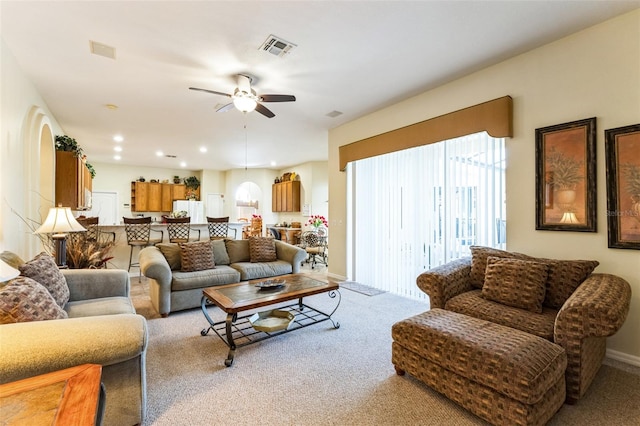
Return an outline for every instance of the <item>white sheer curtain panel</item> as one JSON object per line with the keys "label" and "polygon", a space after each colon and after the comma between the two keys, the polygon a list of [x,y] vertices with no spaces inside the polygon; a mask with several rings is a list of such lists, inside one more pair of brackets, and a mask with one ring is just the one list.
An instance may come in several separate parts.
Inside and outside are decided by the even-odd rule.
{"label": "white sheer curtain panel", "polygon": [[351,204],[353,210],[352,241],[354,281],[411,298],[425,299],[426,295],[416,287],[416,278],[421,272],[468,254],[470,245],[481,245],[501,248],[505,246],[505,231],[504,172],[505,164],[504,139],[494,139],[484,132],[455,139],[358,161],[348,168],[353,185]]}

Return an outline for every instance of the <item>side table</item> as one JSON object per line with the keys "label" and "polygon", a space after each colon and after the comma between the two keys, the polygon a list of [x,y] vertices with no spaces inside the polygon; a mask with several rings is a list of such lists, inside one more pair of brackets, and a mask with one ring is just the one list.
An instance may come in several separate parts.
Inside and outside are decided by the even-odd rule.
{"label": "side table", "polygon": [[101,366],[94,364],[86,364],[0,385],[0,424],[5,425],[101,425],[104,408],[104,390],[101,384]]}

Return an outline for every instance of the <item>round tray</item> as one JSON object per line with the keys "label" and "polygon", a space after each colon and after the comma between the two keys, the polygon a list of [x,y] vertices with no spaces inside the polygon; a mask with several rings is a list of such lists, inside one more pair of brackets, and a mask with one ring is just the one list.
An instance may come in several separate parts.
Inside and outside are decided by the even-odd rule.
{"label": "round tray", "polygon": [[249,319],[249,321],[255,330],[269,332],[277,331],[287,329],[295,317],[291,312],[282,310],[271,310],[269,311],[259,312],[252,315]]}
{"label": "round tray", "polygon": [[286,282],[285,280],[281,279],[270,279],[268,280],[262,281],[255,284],[255,286],[259,288],[260,289],[272,289],[282,287]]}

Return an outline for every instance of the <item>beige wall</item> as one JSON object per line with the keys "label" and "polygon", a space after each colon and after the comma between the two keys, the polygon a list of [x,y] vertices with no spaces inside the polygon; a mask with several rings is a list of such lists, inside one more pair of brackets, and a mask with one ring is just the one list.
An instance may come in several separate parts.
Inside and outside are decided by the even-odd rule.
{"label": "beige wall", "polygon": [[[346,276],[346,174],[338,170],[338,146],[506,95],[512,96],[514,103],[514,138],[507,140],[507,249],[546,257],[596,259],[601,263],[596,271],[617,274],[630,282],[633,292],[630,312],[624,327],[608,341],[609,354],[640,365],[640,251],[607,248],[606,185],[604,147],[604,130],[640,122],[640,9],[632,12],[437,88],[334,129],[329,132],[329,176],[330,212],[332,231],[330,243],[331,260],[329,273],[338,276]],[[597,233],[535,231],[535,128],[597,116]]]}
{"label": "beige wall", "polygon": [[52,172],[54,163],[53,150],[53,135],[61,133],[60,127],[49,111],[45,103],[33,85],[25,76],[3,41],[0,39],[0,88],[0,232],[0,250],[12,250],[24,257],[29,257],[37,253],[41,248],[38,238],[32,235],[31,229],[20,218],[40,222],[46,217],[49,207],[53,206],[54,188],[51,179],[47,179],[46,175]]}

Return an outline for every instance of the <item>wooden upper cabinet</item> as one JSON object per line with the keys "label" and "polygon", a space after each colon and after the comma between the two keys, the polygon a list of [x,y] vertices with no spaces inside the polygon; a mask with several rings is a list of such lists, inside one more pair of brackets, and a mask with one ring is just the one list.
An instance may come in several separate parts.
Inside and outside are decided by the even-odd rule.
{"label": "wooden upper cabinet", "polygon": [[73,210],[87,210],[91,208],[91,201],[92,181],[90,173],[85,162],[81,158],[75,157],[74,152],[62,151],[56,151],[55,184],[55,203],[64,207],[69,207]]}
{"label": "wooden upper cabinet", "polygon": [[172,201],[179,200],[185,200],[186,198],[186,188],[184,184],[176,184],[172,185]]}
{"label": "wooden upper cabinet", "polygon": [[131,211],[142,212],[149,211],[148,207],[149,205],[149,187],[147,182],[132,182],[131,199]]}
{"label": "wooden upper cabinet", "polygon": [[172,211],[173,207],[173,190],[174,184],[170,184],[163,183],[161,186],[161,211],[168,212]]}
{"label": "wooden upper cabinet", "polygon": [[288,181],[274,184],[272,188],[272,211],[277,212],[299,212],[301,207],[300,202],[300,181]]}
{"label": "wooden upper cabinet", "polygon": [[148,211],[153,212],[158,212],[162,211],[162,188],[160,183],[150,182],[148,185]]}
{"label": "wooden upper cabinet", "polygon": [[176,184],[149,182],[136,182],[131,182],[131,212],[171,212],[173,209],[173,200],[186,200],[186,192],[185,185],[181,184]]}

